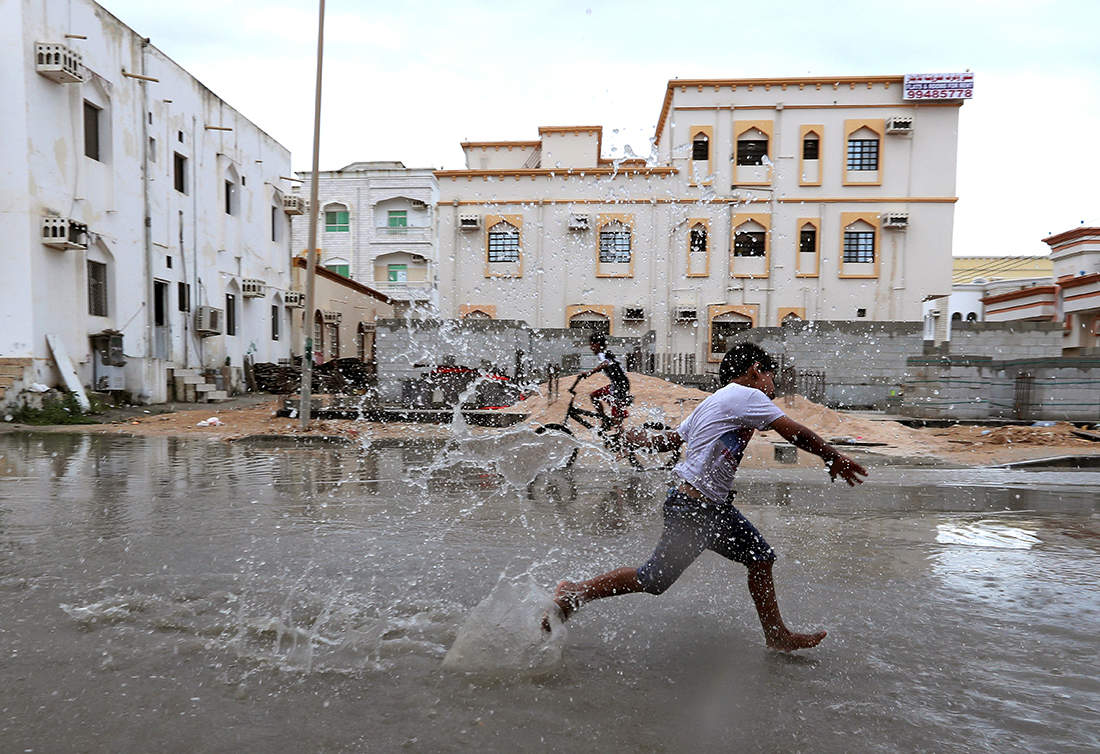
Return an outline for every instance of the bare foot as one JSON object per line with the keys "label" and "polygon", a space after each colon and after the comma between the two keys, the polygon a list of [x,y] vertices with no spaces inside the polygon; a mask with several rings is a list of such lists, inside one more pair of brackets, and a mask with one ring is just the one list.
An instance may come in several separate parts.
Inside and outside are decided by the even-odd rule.
{"label": "bare foot", "polygon": [[786,631],[766,637],[766,643],[769,648],[786,652],[810,648],[819,644],[826,637],[827,632],[823,631],[812,634],[802,634]]}
{"label": "bare foot", "polygon": [[[562,622],[566,621],[581,604],[581,587],[573,582],[563,581],[556,586],[553,600]],[[550,625],[549,614],[544,614],[541,624],[543,630],[548,633],[551,631]]]}

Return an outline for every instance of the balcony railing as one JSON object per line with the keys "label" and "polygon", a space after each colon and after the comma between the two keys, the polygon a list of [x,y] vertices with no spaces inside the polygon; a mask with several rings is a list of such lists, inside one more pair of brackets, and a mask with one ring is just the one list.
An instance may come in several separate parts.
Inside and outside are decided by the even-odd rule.
{"label": "balcony railing", "polygon": [[388,241],[401,242],[431,242],[430,235],[431,231],[430,227],[422,226],[395,227],[387,226],[380,226],[375,228],[375,240],[384,242]]}
{"label": "balcony railing", "polygon": [[392,298],[402,300],[427,300],[431,298],[432,285],[428,282],[387,282],[375,282],[372,287]]}

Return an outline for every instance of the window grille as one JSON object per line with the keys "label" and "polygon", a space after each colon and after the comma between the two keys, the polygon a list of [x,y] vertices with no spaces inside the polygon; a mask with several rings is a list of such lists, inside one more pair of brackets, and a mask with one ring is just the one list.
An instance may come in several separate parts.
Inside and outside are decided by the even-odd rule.
{"label": "window grille", "polygon": [[847,171],[878,171],[879,139],[850,139],[848,143],[847,162]]}
{"label": "window grille", "polygon": [[601,230],[599,245],[599,263],[629,263],[631,259],[631,232],[629,228],[620,227],[619,228]]}
{"label": "window grille", "polygon": [[696,161],[705,161],[709,160],[709,140],[704,136],[697,136],[692,143],[692,159]]}
{"label": "window grille", "polygon": [[735,237],[734,256],[739,257],[758,257],[765,256],[766,252],[765,237],[765,232],[751,231],[737,231]]}
{"label": "window grille", "polygon": [[815,138],[805,138],[803,141],[803,160],[819,160],[819,152],[820,142],[818,138],[814,137]]}
{"label": "window grille", "polygon": [[488,263],[515,263],[519,261],[520,255],[520,236],[517,228],[504,222],[495,224],[490,230],[488,240]]}
{"label": "window grille", "polygon": [[705,228],[699,227],[691,228],[690,234],[689,249],[691,253],[700,252],[707,252],[707,232]]}
{"label": "window grille", "polygon": [[843,245],[843,263],[873,263],[875,254],[874,243],[874,231],[845,231]]}
{"label": "window grille", "polygon": [[768,149],[768,143],[767,139],[759,140],[744,139],[737,142],[737,165],[742,166],[755,166],[762,165]]}

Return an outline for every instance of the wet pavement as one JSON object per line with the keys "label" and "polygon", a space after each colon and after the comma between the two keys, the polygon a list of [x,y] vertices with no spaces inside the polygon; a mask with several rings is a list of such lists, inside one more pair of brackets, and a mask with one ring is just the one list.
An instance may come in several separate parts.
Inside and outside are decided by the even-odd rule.
{"label": "wet pavement", "polygon": [[[545,584],[644,561],[659,533],[665,472],[634,472],[607,462],[531,477],[543,456],[536,435],[509,434],[511,445],[480,448],[403,443],[357,448],[67,434],[0,435],[0,630],[4,683],[0,689],[0,749],[7,751],[468,751],[602,751],[1094,751],[1100,748],[1100,516],[1100,471],[877,467],[860,490],[830,484],[822,471],[800,468],[741,472],[738,504],[781,554],[775,570],[781,605],[792,628],[830,631],[821,647],[793,657],[765,651],[740,567],[707,553],[663,596],[634,595],[589,605],[569,623],[560,663],[536,673],[465,674],[443,669],[442,660],[467,614],[503,577]],[[490,452],[510,459],[505,468],[484,462]]]}

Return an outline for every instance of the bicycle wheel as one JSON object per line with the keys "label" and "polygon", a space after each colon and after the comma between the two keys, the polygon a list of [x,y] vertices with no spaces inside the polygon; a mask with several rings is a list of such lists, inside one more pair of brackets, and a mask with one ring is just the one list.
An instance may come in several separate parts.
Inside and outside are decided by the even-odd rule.
{"label": "bicycle wheel", "polygon": [[[554,423],[550,423],[540,426],[534,430],[536,434],[541,435],[550,432],[555,432],[573,436],[573,432],[568,427],[563,424]],[[580,449],[574,448],[566,462],[562,468],[570,468],[575,462]]]}

